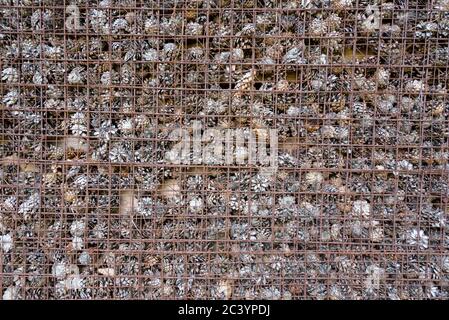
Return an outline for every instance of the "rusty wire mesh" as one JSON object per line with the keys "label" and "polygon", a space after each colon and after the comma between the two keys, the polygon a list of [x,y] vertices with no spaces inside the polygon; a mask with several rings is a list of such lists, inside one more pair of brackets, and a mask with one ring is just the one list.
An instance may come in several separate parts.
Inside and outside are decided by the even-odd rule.
{"label": "rusty wire mesh", "polygon": [[[449,0],[421,1],[306,0],[302,1],[250,0],[159,1],[129,0],[75,1],[57,0],[0,0],[0,142],[1,158],[0,181],[0,292],[4,299],[402,299],[448,298],[449,262],[447,221],[448,213],[448,122]],[[165,155],[175,143],[169,134],[174,127],[190,128],[194,120],[200,120],[204,128],[277,128],[279,143],[277,172],[270,176],[263,175],[259,165],[191,164],[167,163]]]}

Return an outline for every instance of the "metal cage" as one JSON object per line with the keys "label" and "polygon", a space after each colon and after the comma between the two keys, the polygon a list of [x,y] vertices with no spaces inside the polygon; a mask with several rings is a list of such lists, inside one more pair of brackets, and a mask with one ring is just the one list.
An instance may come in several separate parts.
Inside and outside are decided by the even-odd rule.
{"label": "metal cage", "polygon": [[[3,299],[444,299],[448,298],[449,262],[448,203],[449,195],[449,123],[448,119],[449,1],[280,0],[73,0],[0,0],[0,292]],[[271,128],[276,134],[276,170],[260,162],[222,163],[202,151],[217,139],[216,132],[240,132],[262,136]],[[178,129],[190,137],[195,123],[200,124],[200,152],[196,156],[189,149],[181,159],[168,155],[180,142],[172,133]],[[241,151],[245,161],[247,152],[230,143],[232,158]],[[207,136],[207,129],[219,130]]]}

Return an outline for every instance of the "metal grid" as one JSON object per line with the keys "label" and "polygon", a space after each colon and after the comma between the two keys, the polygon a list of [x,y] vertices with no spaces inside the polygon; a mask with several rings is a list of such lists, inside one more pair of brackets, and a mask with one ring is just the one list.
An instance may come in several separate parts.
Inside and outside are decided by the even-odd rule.
{"label": "metal grid", "polygon": [[[0,0],[0,16],[0,115],[1,184],[0,199],[0,291],[4,299],[415,299],[444,299],[448,297],[449,263],[447,222],[449,189],[448,144],[448,121],[449,1],[274,0],[146,1],[132,0],[74,1]],[[267,177],[258,165],[186,164],[168,163],[164,155],[175,144],[169,133],[174,128],[191,128],[194,120],[200,120],[204,128],[277,128],[279,143],[278,171]]]}

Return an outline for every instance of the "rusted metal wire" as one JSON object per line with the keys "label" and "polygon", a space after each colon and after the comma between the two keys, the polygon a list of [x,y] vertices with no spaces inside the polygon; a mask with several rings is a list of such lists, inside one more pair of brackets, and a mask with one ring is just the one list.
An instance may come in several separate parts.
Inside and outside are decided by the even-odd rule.
{"label": "rusted metal wire", "polygon": [[[447,221],[449,192],[449,105],[447,99],[449,48],[449,0],[421,1],[306,0],[302,1],[213,0],[195,1],[154,0],[75,0],[0,0],[0,292],[4,299],[440,299],[448,298],[449,262]],[[217,132],[241,132],[266,137],[270,129],[276,129],[276,168],[269,172],[267,163],[223,163],[203,153],[206,146],[218,139]],[[180,141],[171,134],[178,128],[191,137],[196,120],[201,124],[202,143],[198,159],[190,149],[183,159],[170,154]],[[218,129],[211,139],[206,129]],[[233,156],[242,151],[232,144]]]}

